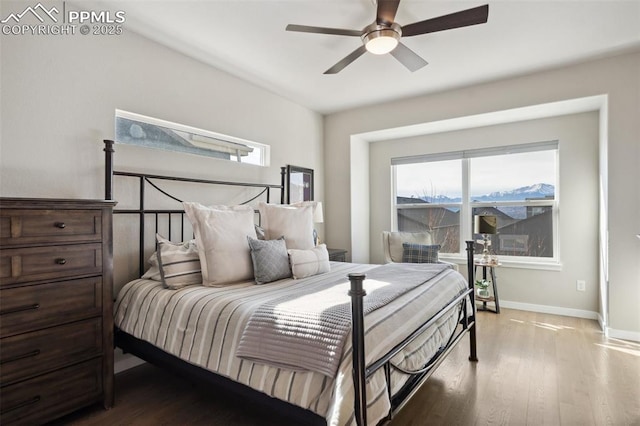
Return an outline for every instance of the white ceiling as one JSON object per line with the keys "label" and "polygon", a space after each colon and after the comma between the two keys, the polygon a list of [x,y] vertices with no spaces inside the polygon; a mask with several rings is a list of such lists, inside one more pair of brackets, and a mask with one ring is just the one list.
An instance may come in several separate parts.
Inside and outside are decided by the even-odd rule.
{"label": "white ceiling", "polygon": [[[628,1],[529,1],[513,0],[489,1],[489,19],[485,24],[406,38],[401,41],[430,63],[412,74],[389,54],[378,56],[367,53],[336,75],[322,75],[326,70],[359,46],[362,41],[357,37],[285,32],[288,23],[359,30],[373,22],[376,13],[375,0],[255,0],[141,1],[103,0],[105,7],[126,11],[126,28],[189,55],[321,113],[328,113],[377,102],[413,96],[513,76],[611,54],[640,48],[640,0]],[[462,1],[402,0],[395,21],[402,25],[486,4],[486,1]]]}

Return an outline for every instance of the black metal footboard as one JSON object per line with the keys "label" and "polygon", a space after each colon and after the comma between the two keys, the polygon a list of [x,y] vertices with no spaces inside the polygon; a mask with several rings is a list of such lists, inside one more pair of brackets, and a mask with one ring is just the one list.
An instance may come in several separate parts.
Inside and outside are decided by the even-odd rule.
{"label": "black metal footboard", "polygon": [[[367,425],[367,413],[366,382],[374,373],[383,367],[385,373],[391,406],[388,416],[388,420],[401,408],[443,361],[456,344],[463,338],[465,333],[469,331],[470,345],[470,361],[477,361],[475,318],[474,275],[473,258],[473,241],[466,241],[468,276],[468,288],[460,294],[443,308],[387,353],[368,367],[365,362],[365,348],[364,341],[365,335],[363,305],[363,297],[367,294],[362,285],[366,274],[348,274],[351,285],[349,293],[352,300],[352,334],[353,356],[354,410],[356,421],[359,426]],[[455,308],[459,309],[459,327],[456,328],[446,344],[421,369],[414,371],[406,371],[394,365],[391,359],[446,314]],[[392,367],[412,376],[395,395],[391,395],[391,386],[390,377]]]}

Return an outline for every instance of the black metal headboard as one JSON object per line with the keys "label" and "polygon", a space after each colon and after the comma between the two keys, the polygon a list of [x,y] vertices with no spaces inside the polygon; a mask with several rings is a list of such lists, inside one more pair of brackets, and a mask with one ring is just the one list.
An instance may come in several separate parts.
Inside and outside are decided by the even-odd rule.
{"label": "black metal headboard", "polygon": [[167,217],[169,235],[171,235],[175,216],[179,216],[180,236],[184,241],[184,218],[185,212],[181,209],[154,209],[145,207],[145,189],[148,185],[167,197],[179,202],[183,202],[159,187],[152,181],[166,181],[229,186],[264,188],[258,195],[240,204],[246,204],[265,194],[267,204],[271,196],[271,189],[280,189],[280,203],[284,205],[285,197],[285,187],[286,167],[281,167],[281,184],[271,184],[210,180],[160,175],[133,172],[117,171],[113,169],[113,156],[115,151],[113,147],[114,141],[110,140],[104,140],[105,164],[105,200],[113,200],[113,186],[114,176],[133,177],[138,179],[138,208],[130,209],[115,209],[114,214],[139,216],[139,267],[140,275],[144,274],[144,268],[146,260],[144,255],[145,239],[145,225],[148,216],[155,216],[155,232],[158,233],[159,219],[162,215]]}

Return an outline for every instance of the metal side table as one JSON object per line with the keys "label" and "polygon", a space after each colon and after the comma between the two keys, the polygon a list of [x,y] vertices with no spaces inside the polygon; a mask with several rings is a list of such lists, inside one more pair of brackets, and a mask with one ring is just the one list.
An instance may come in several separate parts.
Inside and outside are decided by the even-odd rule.
{"label": "metal side table", "polygon": [[[479,296],[476,292],[475,300],[478,302],[482,302],[482,306],[477,308],[478,311],[487,311],[499,314],[500,310],[497,282],[496,273],[495,269],[501,265],[500,263],[483,263],[476,261],[474,263],[474,269],[476,273],[478,267],[482,267],[482,279],[487,280],[487,275],[491,276],[490,277],[493,293],[486,297]],[[495,310],[490,309],[487,305],[487,303],[494,303],[495,307]]]}

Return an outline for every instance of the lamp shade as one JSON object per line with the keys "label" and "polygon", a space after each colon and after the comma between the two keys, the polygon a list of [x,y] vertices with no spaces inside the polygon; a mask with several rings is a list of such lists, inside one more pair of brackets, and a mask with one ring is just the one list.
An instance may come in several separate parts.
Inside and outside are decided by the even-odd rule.
{"label": "lamp shade", "polygon": [[316,204],[314,210],[314,217],[313,219],[314,223],[323,223],[323,209],[322,202],[316,202]]}
{"label": "lamp shade", "polygon": [[497,217],[492,215],[475,215],[474,218],[474,234],[497,234]]}
{"label": "lamp shade", "polygon": [[313,216],[313,223],[323,223],[323,211],[322,202],[316,201],[302,201],[300,202],[291,203],[291,206],[298,207],[308,206],[312,206]]}

